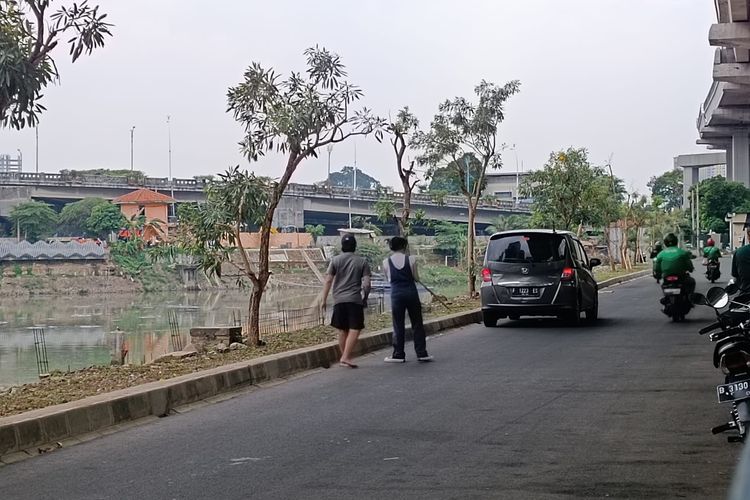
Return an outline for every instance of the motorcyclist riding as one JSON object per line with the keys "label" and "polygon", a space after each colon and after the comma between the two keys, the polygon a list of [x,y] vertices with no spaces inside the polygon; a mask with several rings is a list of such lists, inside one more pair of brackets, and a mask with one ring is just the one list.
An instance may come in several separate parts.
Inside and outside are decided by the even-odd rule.
{"label": "motorcyclist riding", "polygon": [[718,262],[721,256],[720,250],[716,247],[713,239],[709,238],[706,243],[706,247],[704,248],[703,255],[706,260],[706,263],[713,261]]}
{"label": "motorcyclist riding", "polygon": [[732,262],[732,270],[731,275],[736,279],[736,283],[739,288],[741,294],[745,294],[750,293],[750,221],[745,223],[744,229],[746,233],[745,244],[736,250]]}
{"label": "motorcyclist riding", "polygon": [[658,280],[664,276],[679,276],[682,280],[685,286],[684,290],[686,294],[694,293],[696,281],[688,274],[694,270],[691,253],[678,247],[678,239],[673,233],[669,233],[664,239],[664,244],[666,248],[658,254],[654,262],[654,275]]}

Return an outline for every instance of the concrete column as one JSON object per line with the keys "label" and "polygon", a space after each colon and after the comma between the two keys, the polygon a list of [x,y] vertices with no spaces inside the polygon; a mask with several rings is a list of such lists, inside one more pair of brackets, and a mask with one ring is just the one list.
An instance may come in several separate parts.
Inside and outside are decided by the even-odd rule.
{"label": "concrete column", "polygon": [[690,205],[690,188],[695,184],[699,183],[699,167],[683,167],[683,209],[689,209]]}
{"label": "concrete column", "polygon": [[733,168],[732,157],[732,149],[731,145],[726,148],[726,178],[729,182],[734,180]]}
{"label": "concrete column", "polygon": [[743,183],[746,187],[750,187],[750,139],[748,135],[748,129],[742,129],[733,132],[732,139],[732,146],[731,159],[733,174],[733,180],[739,182]]}

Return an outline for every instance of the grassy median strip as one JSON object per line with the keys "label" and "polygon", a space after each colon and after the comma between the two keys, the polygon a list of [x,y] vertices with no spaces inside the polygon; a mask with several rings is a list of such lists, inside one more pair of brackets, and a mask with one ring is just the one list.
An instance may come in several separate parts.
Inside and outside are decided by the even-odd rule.
{"label": "grassy median strip", "polygon": [[[35,383],[13,387],[0,394],[0,417],[78,400],[86,397],[188,374],[237,362],[324,343],[336,340],[335,331],[327,325],[293,332],[265,335],[266,346],[260,347],[250,347],[224,353],[210,352],[179,360],[167,360],[145,365],[105,366],[95,366],[72,372],[53,372],[50,377]],[[478,308],[478,300],[458,297],[451,300],[450,311],[436,304],[424,312],[428,319]],[[367,331],[375,331],[391,326],[390,314],[385,313],[368,317]]]}

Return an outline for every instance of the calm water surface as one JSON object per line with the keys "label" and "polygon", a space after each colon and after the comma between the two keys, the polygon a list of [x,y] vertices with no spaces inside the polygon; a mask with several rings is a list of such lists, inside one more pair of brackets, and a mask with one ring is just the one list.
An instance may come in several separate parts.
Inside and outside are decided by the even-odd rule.
{"label": "calm water surface", "polygon": [[[44,326],[49,369],[67,371],[95,365],[109,364],[124,342],[128,349],[126,363],[140,364],[171,351],[168,312],[175,311],[184,346],[189,340],[189,328],[196,326],[232,325],[234,315],[246,317],[249,292],[236,290],[213,292],[172,292],[156,294],[114,294],[93,296],[39,297],[20,299],[5,299],[0,302],[0,388],[38,380],[32,326]],[[264,297],[263,311],[309,307],[314,303],[320,289],[275,289],[267,291]]]}

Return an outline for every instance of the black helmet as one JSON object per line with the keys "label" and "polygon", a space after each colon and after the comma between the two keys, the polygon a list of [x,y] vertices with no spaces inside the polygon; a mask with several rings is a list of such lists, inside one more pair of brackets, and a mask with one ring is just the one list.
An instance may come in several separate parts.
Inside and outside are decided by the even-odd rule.
{"label": "black helmet", "polygon": [[668,233],[664,239],[664,245],[668,247],[676,246],[678,244],[678,240],[675,234],[671,233]]}

